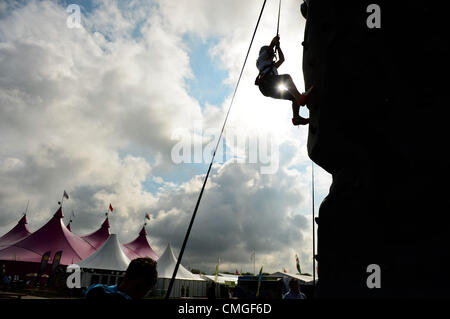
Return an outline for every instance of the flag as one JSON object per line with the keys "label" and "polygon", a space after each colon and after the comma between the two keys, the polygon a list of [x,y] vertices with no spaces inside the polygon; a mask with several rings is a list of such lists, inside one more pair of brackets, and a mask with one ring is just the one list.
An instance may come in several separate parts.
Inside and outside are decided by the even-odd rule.
{"label": "flag", "polygon": [[296,254],[295,258],[296,256],[296,267],[300,275],[301,274],[302,274],[300,266],[300,264],[298,256]]}
{"label": "flag", "polygon": [[145,217],[146,219],[150,220],[150,218],[149,214],[146,214]]}
{"label": "flag", "polygon": [[235,274],[239,276],[239,273],[237,269],[236,268]]}
{"label": "flag", "polygon": [[259,273],[258,281],[258,285],[256,295],[257,298],[259,295],[260,287],[262,280],[262,274],[263,266],[262,266]]}
{"label": "flag", "polygon": [[67,199],[69,199],[69,197],[66,191],[64,189],[63,197]]}
{"label": "flag", "polygon": [[283,269],[283,272],[286,273],[287,273],[287,271],[284,267]]}
{"label": "flag", "polygon": [[109,209],[112,213],[114,209],[113,208],[110,202]]}

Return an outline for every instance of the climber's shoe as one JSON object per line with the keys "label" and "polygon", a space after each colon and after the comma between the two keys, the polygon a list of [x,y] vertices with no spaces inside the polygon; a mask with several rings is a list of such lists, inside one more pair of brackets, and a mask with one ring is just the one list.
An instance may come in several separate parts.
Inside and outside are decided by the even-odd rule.
{"label": "climber's shoe", "polygon": [[303,125],[307,125],[309,122],[309,118],[304,118],[300,116],[292,118],[292,122],[294,126]]}
{"label": "climber's shoe", "polygon": [[306,105],[307,101],[308,98],[310,94],[313,90],[314,89],[314,85],[310,87],[306,92],[301,95],[301,98],[299,102],[299,105],[303,106]]}

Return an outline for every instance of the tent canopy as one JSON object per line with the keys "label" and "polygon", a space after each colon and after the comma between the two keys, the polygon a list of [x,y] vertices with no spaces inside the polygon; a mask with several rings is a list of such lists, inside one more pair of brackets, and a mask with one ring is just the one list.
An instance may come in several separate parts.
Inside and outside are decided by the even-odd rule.
{"label": "tent canopy", "polygon": [[224,276],[220,274],[217,276],[217,280],[216,280],[215,275],[201,275],[201,277],[209,281],[213,281],[212,282],[216,281],[217,284],[220,284],[225,285],[229,282],[233,282],[236,286],[238,282],[238,276]]}
{"label": "tent canopy", "polygon": [[90,255],[95,251],[94,247],[68,230],[62,220],[63,216],[62,207],[59,208],[50,220],[38,230],[25,238],[0,251],[0,260],[35,262],[39,263],[42,257],[47,251],[51,251],[49,263],[52,263],[54,254],[58,251],[63,250],[60,263],[63,265],[67,265],[78,262]]}
{"label": "tent canopy", "polygon": [[144,226],[141,230],[137,238],[130,242],[122,245],[122,249],[130,260],[143,257],[149,257],[156,261],[160,258],[159,257],[152,248],[149,243],[147,239],[147,234]]}
{"label": "tent canopy", "polygon": [[82,268],[99,269],[106,270],[125,271],[130,263],[130,259],[125,255],[121,248],[116,234],[111,234],[104,244],[93,254],[88,257],[77,264]]}
{"label": "tent canopy", "polygon": [[96,249],[99,249],[105,242],[109,237],[110,235],[109,229],[110,227],[108,216],[106,218],[99,229],[90,234],[80,237],[83,239]]}
{"label": "tent canopy", "polygon": [[[312,284],[313,280],[313,278],[312,276],[297,274],[289,273],[277,272],[273,274],[272,275],[272,276],[277,277],[281,277],[286,278],[286,277],[290,278],[294,278],[299,280],[303,283],[301,284]],[[316,275],[316,280],[317,282],[318,278]]]}
{"label": "tent canopy", "polygon": [[27,237],[31,234],[31,232],[26,224],[27,224],[26,214],[24,214],[14,228],[13,228],[7,233],[4,236],[0,237],[0,250],[1,250]]}
{"label": "tent canopy", "polygon": [[[171,278],[177,262],[169,243],[163,254],[158,258],[157,264],[158,278]],[[193,274],[189,271],[182,265],[180,263],[176,278],[177,279],[192,280],[205,281],[200,276]]]}

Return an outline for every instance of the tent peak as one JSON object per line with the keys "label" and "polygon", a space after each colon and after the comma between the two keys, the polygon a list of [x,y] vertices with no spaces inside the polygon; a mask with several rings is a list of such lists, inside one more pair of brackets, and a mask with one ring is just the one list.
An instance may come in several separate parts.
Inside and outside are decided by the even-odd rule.
{"label": "tent peak", "polygon": [[106,218],[103,223],[102,222],[101,228],[110,228],[109,217],[106,217]]}
{"label": "tent peak", "polygon": [[147,234],[147,233],[144,225],[139,233],[140,236],[146,236]]}
{"label": "tent peak", "polygon": [[56,212],[55,211],[54,217],[61,218],[65,217],[64,216],[62,210],[62,206],[60,206]]}
{"label": "tent peak", "polygon": [[27,224],[28,222],[27,223],[26,212],[19,221],[18,224]]}

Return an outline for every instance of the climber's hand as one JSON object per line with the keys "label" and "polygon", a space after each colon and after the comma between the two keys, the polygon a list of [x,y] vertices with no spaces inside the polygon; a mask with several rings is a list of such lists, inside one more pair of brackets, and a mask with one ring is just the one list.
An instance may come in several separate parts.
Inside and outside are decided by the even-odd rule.
{"label": "climber's hand", "polygon": [[277,36],[275,36],[272,40],[271,45],[275,46],[279,46],[280,42],[280,38],[278,34]]}

